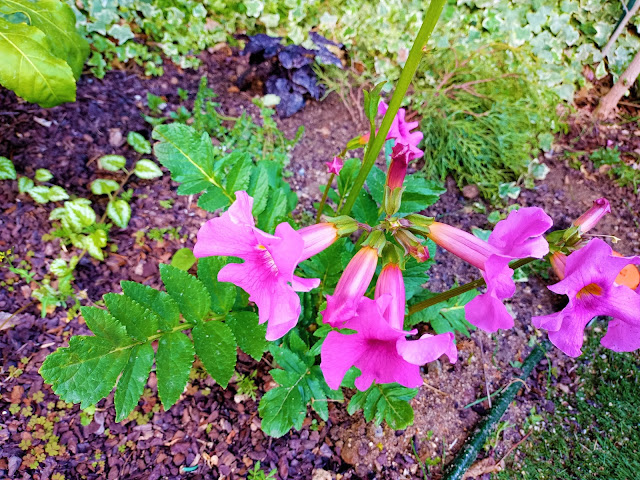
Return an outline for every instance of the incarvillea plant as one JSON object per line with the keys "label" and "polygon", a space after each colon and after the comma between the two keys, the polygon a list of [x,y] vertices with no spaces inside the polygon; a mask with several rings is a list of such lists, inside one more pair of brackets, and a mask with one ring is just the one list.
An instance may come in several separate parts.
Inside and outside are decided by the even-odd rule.
{"label": "incarvillea plant", "polygon": [[76,101],[76,81],[81,75],[83,66],[89,52],[89,44],[76,30],[76,18],[71,8],[65,3],[59,0],[0,0],[0,9],[0,84],[13,91],[19,96],[30,102],[37,103],[43,107],[52,107],[65,102]]}
{"label": "incarvillea plant", "polygon": [[[554,222],[539,206],[515,209],[484,239],[419,213],[436,201],[443,190],[439,184],[407,172],[411,162],[425,155],[419,147],[424,137],[400,106],[444,0],[433,0],[388,106],[380,97],[381,84],[364,94],[364,108],[370,132],[353,139],[327,164],[330,177],[318,206],[317,222],[300,228],[291,214],[298,197],[283,180],[280,166],[240,153],[225,154],[214,149],[209,135],[185,124],[158,125],[154,131],[156,157],[179,184],[178,194],[202,194],[197,203],[207,209],[220,211],[200,227],[193,252],[198,261],[198,277],[164,264],[159,271],[167,293],[130,282],[122,282],[122,294],[105,294],[106,310],[85,307],[83,315],[94,336],[73,337],[68,345],[49,356],[40,369],[44,378],[63,399],[91,406],[116,388],[114,400],[119,421],[135,408],[155,359],[158,393],[166,408],[175,403],[185,387],[195,354],[212,377],[224,388],[233,376],[237,346],[258,360],[268,348],[276,366],[269,372],[278,386],[263,394],[259,407],[264,431],[273,436],[283,435],[291,428],[301,428],[309,405],[322,420],[329,420],[329,400],[344,400],[344,389],[356,389],[346,409],[350,414],[362,409],[365,418],[402,430],[414,420],[409,402],[423,383],[420,367],[433,361],[456,363],[458,356],[455,337],[476,328],[490,332],[514,328],[514,319],[503,302],[515,294],[514,270],[537,260],[549,261],[560,281],[548,287],[570,299],[563,311],[530,319],[534,327],[549,331],[549,340],[568,356],[580,356],[585,327],[596,315],[612,316],[601,344],[617,352],[640,349],[640,274],[636,267],[640,257],[620,257],[601,239],[587,234],[610,209],[607,199],[600,199],[568,228],[548,233]],[[424,292],[436,244],[477,268],[483,277],[442,293]],[[384,146],[388,162],[385,170],[373,167]],[[363,161],[345,158],[363,147]]]}

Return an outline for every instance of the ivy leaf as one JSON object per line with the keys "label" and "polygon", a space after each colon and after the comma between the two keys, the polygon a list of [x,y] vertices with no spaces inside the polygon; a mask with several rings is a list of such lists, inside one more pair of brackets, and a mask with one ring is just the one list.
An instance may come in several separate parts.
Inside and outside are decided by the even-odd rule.
{"label": "ivy leaf", "polygon": [[177,401],[184,390],[187,383],[194,358],[194,347],[189,337],[183,333],[179,332],[174,332],[162,336],[159,340],[156,359],[156,371],[158,386],[158,394],[166,411]]}
{"label": "ivy leaf", "polygon": [[160,275],[168,294],[174,299],[185,319],[190,322],[197,323],[201,321],[209,311],[211,306],[210,297],[205,285],[195,277],[175,267],[165,264],[160,264]]}
{"label": "ivy leaf", "polygon": [[135,175],[143,179],[150,179],[157,178],[162,176],[162,171],[154,161],[147,159],[140,159],[136,164],[134,170]]}
{"label": "ivy leaf", "polygon": [[48,197],[49,201],[54,202],[66,200],[70,197],[62,187],[54,185],[49,188]]}
{"label": "ivy leaf", "polygon": [[124,325],[129,335],[140,341],[145,341],[151,336],[157,333],[160,324],[160,320],[156,314],[131,298],[125,295],[120,295],[112,293],[107,293],[103,297],[110,314],[118,320],[118,322]]}
{"label": "ivy leaf", "polygon": [[129,25],[127,24],[122,25],[118,24],[113,24],[108,31],[108,35],[114,38],[118,41],[118,45],[122,45],[129,40],[134,38],[134,35]]}
{"label": "ivy leaf", "polygon": [[40,204],[44,204],[48,203],[49,199],[49,187],[45,186],[38,185],[30,188],[27,192],[35,202]]}
{"label": "ivy leaf", "polygon": [[19,177],[18,180],[18,189],[20,193],[26,193],[34,187],[34,183],[33,180],[27,177]]}
{"label": "ivy leaf", "polygon": [[47,108],[55,106],[65,102],[75,101],[76,97],[75,79],[71,68],[64,60],[55,56],[51,51],[50,42],[39,28],[22,23],[11,23],[0,16],[0,52],[2,52],[2,62],[0,62],[0,84],[12,90],[19,96],[30,102],[37,103],[42,107]]}
{"label": "ivy leaf", "polygon": [[226,317],[225,322],[233,332],[237,343],[241,350],[252,357],[257,361],[261,360],[263,353],[268,349],[268,343],[266,339],[266,324],[258,324],[258,315],[252,312],[234,312]]}
{"label": "ivy leaf", "polygon": [[408,402],[417,395],[418,389],[410,389],[395,383],[390,384],[374,384],[367,390],[363,392],[359,391],[351,398],[347,408],[348,413],[351,415],[362,408],[366,422],[375,419],[376,424],[381,424],[384,420],[393,430],[401,430],[412,424],[414,416],[413,410],[411,406]]}
{"label": "ivy leaf", "polygon": [[125,419],[137,405],[143,391],[153,364],[154,354],[153,348],[150,343],[146,343],[133,347],[130,351],[129,357],[123,372],[118,381],[116,391],[114,397],[114,403],[116,411],[116,423]]}
{"label": "ivy leaf", "polygon": [[231,329],[228,325],[218,321],[209,321],[211,322],[201,323],[195,326],[192,331],[195,348],[196,353],[202,362],[206,370],[223,388],[227,387],[229,381],[235,372],[236,358],[236,343],[234,335]]}
{"label": "ivy leaf", "polygon": [[126,161],[125,157],[118,155],[106,155],[101,157],[98,161],[98,163],[101,169],[115,172],[120,170],[125,167]]}
{"label": "ivy leaf", "polygon": [[118,182],[110,179],[97,179],[91,183],[91,190],[93,194],[98,195],[103,195],[111,193],[118,190],[119,186]]}
{"label": "ivy leaf", "polygon": [[127,136],[127,143],[137,152],[141,154],[151,154],[151,146],[148,140],[144,138],[144,136],[139,133],[134,131],[130,131]]}
{"label": "ivy leaf", "polygon": [[40,168],[36,170],[35,175],[35,179],[39,182],[46,182],[53,178],[53,175],[48,169]]}
{"label": "ivy leaf", "polygon": [[122,281],[121,286],[125,295],[129,297],[158,316],[159,320],[158,324],[160,329],[164,331],[170,330],[179,324],[180,314],[178,304],[166,293],[142,284],[130,281]]}
{"label": "ivy leaf", "polygon": [[239,260],[227,257],[205,257],[198,260],[198,278],[205,286],[210,296],[212,310],[219,315],[225,315],[232,309],[237,295],[237,288],[234,284],[226,282],[219,282],[217,278],[219,271],[228,263],[237,263]]}

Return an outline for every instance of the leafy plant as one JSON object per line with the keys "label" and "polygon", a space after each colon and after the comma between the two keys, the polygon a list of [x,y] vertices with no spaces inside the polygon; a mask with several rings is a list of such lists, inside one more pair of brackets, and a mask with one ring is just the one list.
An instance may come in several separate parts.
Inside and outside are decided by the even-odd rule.
{"label": "leafy plant", "polygon": [[0,66],[0,84],[12,90],[19,96],[32,103],[37,103],[43,107],[52,107],[68,101],[76,101],[76,81],[80,76],[89,51],[88,43],[76,30],[74,13],[68,5],[59,0],[43,0],[36,2],[25,0],[0,0],[0,50],[3,60]]}
{"label": "leafy plant", "polygon": [[351,398],[347,408],[348,413],[352,414],[361,409],[362,409],[366,421],[375,420],[375,424],[380,424],[384,419],[391,428],[398,430],[402,430],[413,423],[414,413],[412,408],[408,402],[416,396],[418,389],[410,389],[397,384],[374,384],[367,390],[363,392],[359,391]]}
{"label": "leafy plant", "polygon": [[[437,334],[448,332],[459,332],[468,337],[475,327],[468,322],[465,318],[464,306],[479,294],[478,290],[472,290],[458,296],[410,315],[406,323],[411,326],[423,323],[429,323],[433,329]],[[415,296],[409,301],[410,305],[437,295],[424,289],[421,293]]]}

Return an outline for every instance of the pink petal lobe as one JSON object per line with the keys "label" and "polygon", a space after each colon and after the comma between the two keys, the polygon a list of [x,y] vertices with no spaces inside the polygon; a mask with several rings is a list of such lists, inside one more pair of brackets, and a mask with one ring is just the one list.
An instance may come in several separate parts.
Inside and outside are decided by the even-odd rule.
{"label": "pink petal lobe", "polygon": [[452,364],[457,362],[457,349],[454,342],[454,334],[449,332],[438,335],[431,335],[425,334],[420,339],[414,340],[407,340],[404,338],[397,340],[397,351],[404,360],[415,365],[422,365],[431,362],[446,354]]}
{"label": "pink petal lobe", "polygon": [[502,255],[514,258],[524,258],[528,257],[541,258],[545,256],[549,250],[548,244],[543,235],[553,224],[552,219],[539,207],[527,207],[512,211],[506,219],[499,222],[494,229],[489,238],[488,243],[500,251]]}
{"label": "pink petal lobe", "polygon": [[640,325],[635,325],[629,324],[618,319],[615,319],[609,322],[606,335],[601,340],[601,344],[607,348],[617,352],[631,352],[640,349]]}

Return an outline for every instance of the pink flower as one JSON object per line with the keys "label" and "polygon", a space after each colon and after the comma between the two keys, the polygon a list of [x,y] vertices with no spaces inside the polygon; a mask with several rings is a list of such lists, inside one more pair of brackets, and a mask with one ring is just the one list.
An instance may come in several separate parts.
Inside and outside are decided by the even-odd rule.
{"label": "pink flower", "polygon": [[330,332],[323,343],[321,351],[321,368],[328,385],[335,390],[339,387],[347,371],[355,365],[362,373],[355,381],[356,387],[362,391],[368,389],[374,380],[378,383],[391,383],[396,382],[410,388],[415,388],[423,384],[419,366],[432,361],[446,353],[452,363],[456,363],[457,355],[453,334],[430,335],[426,334],[416,340],[407,340],[405,336],[416,334],[417,330],[403,331],[405,304],[405,292],[401,271],[396,264],[389,264],[383,268],[376,289],[376,301],[363,297],[354,316],[344,324],[345,328],[355,330],[356,334],[345,334],[334,331]]}
{"label": "pink flower", "polygon": [[330,246],[339,238],[338,229],[335,224],[326,222],[327,223],[320,223],[302,228],[296,232],[302,237],[304,244],[304,248],[299,262],[303,261],[319,253]]}
{"label": "pink flower", "polygon": [[329,162],[325,162],[325,164],[328,168],[328,173],[338,175],[343,167],[344,163],[343,159],[337,156],[336,156]]}
{"label": "pink flower", "polygon": [[357,309],[360,301],[364,295],[374,275],[378,259],[378,249],[368,246],[363,246],[351,260],[345,269],[337,285],[333,295],[327,295],[327,306],[321,313],[323,316],[323,322],[337,328],[342,326],[344,322],[352,317]]}
{"label": "pink flower", "polygon": [[610,204],[606,198],[599,198],[593,202],[593,206],[586,212],[573,222],[573,225],[580,227],[580,233],[583,234],[592,229],[602,218],[606,214],[611,212]]}
{"label": "pink flower", "polygon": [[249,299],[258,306],[260,324],[268,321],[266,338],[271,341],[280,338],[296,325],[301,310],[299,298],[295,292],[307,292],[319,285],[320,280],[301,278],[294,275],[295,268],[301,260],[305,246],[302,236],[285,221],[276,227],[275,235],[268,234],[256,228],[252,213],[253,200],[245,191],[237,191],[236,201],[219,217],[207,221],[199,230],[194,251],[195,257],[218,256],[232,256],[244,259],[244,264],[232,263],[223,267],[218,274],[218,280],[222,282],[230,282],[242,288],[250,294]]}
{"label": "pink flower", "polygon": [[565,276],[561,281],[548,287],[552,292],[569,296],[569,304],[561,311],[550,315],[533,317],[532,321],[534,326],[548,330],[551,342],[569,356],[575,357],[580,355],[583,342],[584,329],[591,319],[600,315],[614,317],[609,323],[607,334],[601,340],[602,345],[614,351],[632,351],[640,348],[640,295],[627,286],[617,284],[616,280],[623,269],[629,264],[640,264],[640,256],[630,257],[621,257],[615,256],[610,246],[600,239],[594,238],[584,247],[570,254],[566,259]]}
{"label": "pink flower", "polygon": [[506,219],[498,222],[487,243],[464,231],[436,222],[430,226],[429,238],[442,247],[482,270],[487,286],[487,291],[473,299],[465,308],[466,317],[469,322],[485,331],[492,332],[513,327],[513,319],[501,301],[510,297],[515,293],[515,283],[512,278],[513,271],[509,266],[511,260],[530,257],[543,258],[549,251],[548,243],[542,234],[552,226],[552,220],[541,208],[531,207],[512,211]]}
{"label": "pink flower", "polygon": [[[423,135],[421,131],[414,132],[410,131],[418,127],[419,123],[418,121],[412,122],[405,122],[405,115],[406,113],[404,108],[400,108],[397,113],[394,119],[387,135],[387,139],[395,138],[397,142],[416,147],[423,140]],[[385,115],[389,107],[385,102],[381,100],[378,106],[378,115]]]}
{"label": "pink flower", "polygon": [[425,153],[411,144],[405,144],[397,141],[392,150],[391,159],[391,163],[388,170],[387,179],[387,185],[390,189],[401,188],[403,184],[407,172],[408,164],[413,160],[422,157]]}

